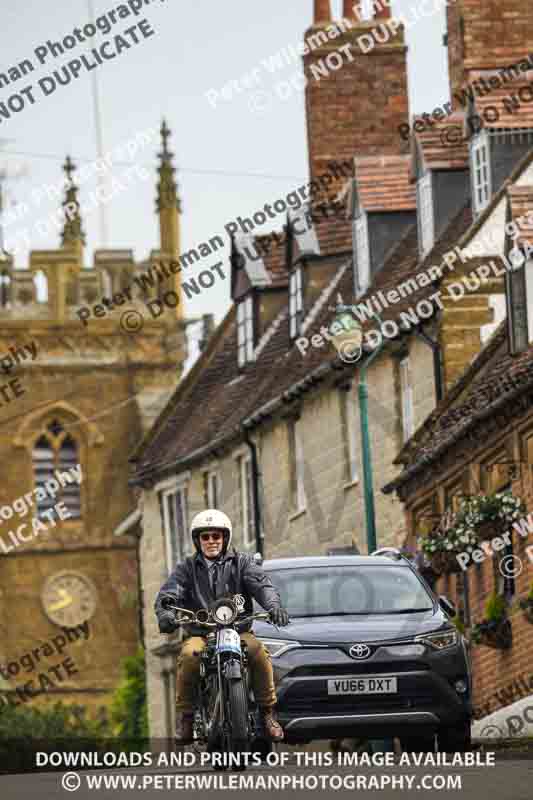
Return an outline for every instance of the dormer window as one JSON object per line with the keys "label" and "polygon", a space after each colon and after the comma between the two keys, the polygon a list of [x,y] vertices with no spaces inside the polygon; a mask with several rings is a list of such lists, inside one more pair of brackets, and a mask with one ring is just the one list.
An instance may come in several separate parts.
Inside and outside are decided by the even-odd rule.
{"label": "dormer window", "polygon": [[254,354],[254,329],[253,306],[253,296],[249,296],[238,303],[237,310],[237,325],[238,347],[238,364],[241,368],[247,363],[253,360]]}
{"label": "dormer window", "polygon": [[301,325],[303,314],[303,286],[302,267],[299,266],[290,274],[289,295],[290,335],[291,339],[296,337],[300,332]]}
{"label": "dormer window", "polygon": [[488,135],[486,131],[482,131],[472,142],[471,147],[471,163],[472,185],[473,207],[476,216],[480,214],[488,204],[491,196],[490,150]]}
{"label": "dormer window", "polygon": [[368,223],[366,214],[362,214],[353,222],[353,232],[355,256],[356,267],[355,271],[356,277],[356,295],[359,296],[365,292],[368,288],[370,283],[370,257],[368,231]]}
{"label": "dormer window", "polygon": [[431,170],[418,181],[417,190],[418,225],[419,233],[419,250],[421,259],[433,248],[435,235],[434,226],[434,217]]}

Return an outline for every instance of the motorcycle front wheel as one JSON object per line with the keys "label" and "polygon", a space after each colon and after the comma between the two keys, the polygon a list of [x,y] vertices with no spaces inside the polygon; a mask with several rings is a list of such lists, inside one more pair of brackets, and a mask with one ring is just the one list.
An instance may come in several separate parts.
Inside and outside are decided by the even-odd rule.
{"label": "motorcycle front wheel", "polygon": [[230,721],[231,731],[231,740],[229,743],[229,748],[234,755],[232,768],[235,770],[244,770],[247,765],[245,757],[237,758],[235,757],[248,752],[249,748],[248,709],[248,699],[243,680],[229,680],[227,686],[227,694],[228,716]]}

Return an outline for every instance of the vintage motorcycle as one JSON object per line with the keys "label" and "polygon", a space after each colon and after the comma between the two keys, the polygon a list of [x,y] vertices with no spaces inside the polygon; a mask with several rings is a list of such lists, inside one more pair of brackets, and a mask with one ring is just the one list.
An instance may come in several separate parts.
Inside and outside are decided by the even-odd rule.
{"label": "vintage motorcycle", "polygon": [[272,749],[272,744],[266,737],[259,722],[257,711],[253,707],[249,689],[247,648],[245,642],[240,642],[239,627],[253,620],[271,621],[268,612],[261,612],[241,617],[245,602],[241,594],[218,599],[210,608],[193,612],[163,601],[165,608],[176,612],[176,625],[193,624],[207,628],[207,645],[201,654],[200,667],[200,677],[195,706],[193,725],[194,749],[198,752],[205,750],[213,755],[211,763],[215,769],[244,769],[250,764],[260,763]]}

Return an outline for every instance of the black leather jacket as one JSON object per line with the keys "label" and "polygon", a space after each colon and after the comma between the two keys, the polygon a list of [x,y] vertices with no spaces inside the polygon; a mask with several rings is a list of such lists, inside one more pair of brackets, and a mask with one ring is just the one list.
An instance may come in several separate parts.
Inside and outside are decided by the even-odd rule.
{"label": "black leather jacket", "polygon": [[[199,553],[186,558],[183,562],[179,562],[158,593],[155,603],[155,612],[159,620],[160,616],[164,611],[161,602],[163,595],[168,593],[175,596],[177,605],[192,611],[196,611],[202,608],[208,608],[214,600],[227,595],[241,594],[245,598],[244,614],[253,613],[252,597],[263,608],[268,611],[281,606],[280,595],[268,576],[250,555],[232,550],[220,559],[223,565],[219,572],[216,589],[216,598],[213,594],[209,582],[207,566]],[[205,636],[208,629],[192,625],[184,626],[187,634]],[[250,630],[252,623],[239,627],[242,632]]]}

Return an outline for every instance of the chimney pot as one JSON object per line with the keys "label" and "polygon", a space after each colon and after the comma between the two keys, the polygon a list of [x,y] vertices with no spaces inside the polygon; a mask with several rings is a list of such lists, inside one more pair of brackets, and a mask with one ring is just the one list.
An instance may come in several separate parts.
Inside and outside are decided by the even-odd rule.
{"label": "chimney pot", "polygon": [[330,0],[314,0],[314,25],[323,22],[330,22],[332,19],[330,3]]}
{"label": "chimney pot", "polygon": [[390,5],[393,0],[374,0],[373,4],[374,18],[377,19],[387,19],[391,18],[391,10]]}
{"label": "chimney pot", "polygon": [[358,3],[354,0],[343,0],[343,12],[342,17],[345,19],[354,19],[355,15],[353,10],[355,5]]}

